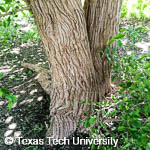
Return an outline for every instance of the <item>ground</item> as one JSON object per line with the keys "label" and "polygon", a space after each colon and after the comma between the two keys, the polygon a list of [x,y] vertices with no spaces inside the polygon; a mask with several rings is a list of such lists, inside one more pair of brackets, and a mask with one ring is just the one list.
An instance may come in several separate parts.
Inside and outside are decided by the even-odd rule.
{"label": "ground", "polygon": [[11,111],[8,110],[8,102],[5,98],[0,101],[0,137],[2,137],[0,147],[1,150],[6,150],[8,146],[4,145],[3,140],[5,136],[23,136],[27,138],[34,138],[38,139],[40,138],[44,138],[46,132],[47,124],[49,124],[49,102],[50,104],[49,98],[38,83],[34,78],[35,74],[28,70],[22,67],[20,63],[22,61],[33,63],[40,63],[44,64],[45,57],[42,51],[41,43],[37,44],[30,45],[23,45],[18,48],[18,44],[13,46],[11,51],[7,51],[5,56],[1,56],[0,61],[1,71],[3,74],[3,78],[1,79],[0,86],[4,88],[9,88],[10,92],[17,96],[18,101],[13,107]]}
{"label": "ground", "polygon": [[[13,106],[12,110],[9,111],[8,106],[8,100],[4,98],[0,98],[0,150],[31,150],[35,148],[34,150],[44,150],[48,148],[42,146],[39,148],[35,146],[30,146],[16,145],[14,144],[9,146],[3,143],[6,136],[10,136],[15,137],[17,136],[32,139],[40,139],[44,138],[47,129],[49,125],[49,106],[50,100],[48,95],[44,91],[38,83],[36,79],[35,80],[36,73],[32,71],[21,66],[21,62],[25,62],[33,64],[39,64],[48,67],[45,55],[43,50],[42,43],[40,42],[33,41],[29,43],[23,43],[14,41],[9,49],[2,50],[7,53],[4,56],[0,51],[0,70],[3,74],[3,76],[0,80],[0,88],[8,88],[11,93],[17,96],[18,100]],[[146,53],[143,51],[150,51],[150,44],[147,43],[149,38],[147,36],[144,41],[136,44],[139,46],[137,53]],[[24,25],[24,29],[28,28]],[[24,31],[19,31],[22,32]],[[129,52],[130,54],[130,49]]]}

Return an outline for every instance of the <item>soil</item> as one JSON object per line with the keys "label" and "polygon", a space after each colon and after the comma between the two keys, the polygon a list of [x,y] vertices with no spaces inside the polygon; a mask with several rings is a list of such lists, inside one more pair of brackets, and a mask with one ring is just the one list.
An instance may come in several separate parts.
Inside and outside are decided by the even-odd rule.
{"label": "soil", "polygon": [[[0,150],[21,150],[29,146],[16,145],[12,145],[8,146],[3,143],[5,136],[16,136],[28,138],[33,139],[40,139],[45,137],[46,130],[48,126],[50,118],[49,117],[49,105],[50,101],[49,97],[43,90],[36,80],[34,78],[36,74],[30,70],[26,69],[21,66],[21,61],[30,63],[35,64],[40,63],[44,65],[46,61],[45,56],[43,52],[42,43],[32,43],[28,44],[26,43],[22,45],[17,44],[13,43],[15,44],[11,47],[11,50],[7,50],[5,55],[0,55],[0,64],[1,72],[3,73],[3,77],[0,81],[0,87],[9,89],[10,93],[16,95],[18,99],[17,103],[14,104],[12,109],[9,112],[8,105],[8,100],[3,97],[0,100]],[[14,53],[13,50],[17,50]]]}

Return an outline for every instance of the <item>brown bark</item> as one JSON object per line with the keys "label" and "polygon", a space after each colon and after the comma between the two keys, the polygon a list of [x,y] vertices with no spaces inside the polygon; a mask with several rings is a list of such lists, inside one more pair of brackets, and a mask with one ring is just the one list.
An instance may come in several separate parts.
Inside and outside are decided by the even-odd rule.
{"label": "brown bark", "polygon": [[[91,53],[94,65],[94,68],[96,72],[96,78],[97,78],[100,85],[100,89],[101,95],[103,95],[107,94],[110,90],[111,86],[109,85],[111,84],[110,79],[110,71],[111,73],[110,67],[111,67],[106,55],[102,55],[102,57],[100,57],[100,51],[104,52],[107,45],[108,41],[112,39],[112,37],[118,33],[119,29],[119,27],[120,13],[123,0],[86,0],[85,2],[84,9],[86,18],[88,35],[90,46]],[[115,47],[117,43],[113,43],[113,45],[111,45],[111,48]]]}
{"label": "brown bark", "polygon": [[[106,59],[102,59],[98,58],[100,49],[105,49],[106,44],[109,39],[116,33],[118,26],[114,21],[118,21],[116,15],[118,15],[119,9],[119,4],[117,3],[122,0],[113,0],[117,7],[115,7],[112,0],[101,0],[89,1],[87,9],[85,9],[86,15],[86,20],[82,5],[80,0],[27,0],[33,12],[38,29],[40,35],[45,49],[50,68],[51,82],[47,88],[48,88],[47,92],[50,93],[50,97],[51,101],[50,105],[51,125],[48,131],[48,136],[52,136],[55,138],[61,138],[66,137],[77,129],[77,122],[81,119],[85,119],[83,114],[85,111],[91,113],[90,105],[86,104],[82,104],[82,100],[89,100],[96,101],[98,97],[100,101],[105,92],[105,88],[109,89],[110,85],[109,81],[110,77],[110,72],[108,63]],[[107,7],[114,7],[113,14],[106,13]],[[108,1],[111,1],[111,5],[108,4]],[[98,7],[102,7],[103,12],[102,10]],[[112,21],[109,20],[112,18]],[[117,25],[117,27],[113,26]],[[110,33],[111,35],[107,34]]]}
{"label": "brown bark", "polygon": [[[95,79],[95,72],[92,61],[86,28],[86,24],[81,2],[77,0],[30,0],[30,6],[34,15],[35,15],[35,20],[46,51],[47,58],[50,65],[50,72],[52,81],[49,89],[51,94],[50,95],[51,102],[50,107],[51,122],[51,126],[47,134],[56,138],[62,138],[69,135],[70,133],[75,131],[77,127],[77,121],[84,118],[83,113],[90,110],[90,107],[86,104],[82,104],[81,101],[90,99],[94,101],[96,98],[97,93]],[[72,108],[72,103],[74,105]]]}

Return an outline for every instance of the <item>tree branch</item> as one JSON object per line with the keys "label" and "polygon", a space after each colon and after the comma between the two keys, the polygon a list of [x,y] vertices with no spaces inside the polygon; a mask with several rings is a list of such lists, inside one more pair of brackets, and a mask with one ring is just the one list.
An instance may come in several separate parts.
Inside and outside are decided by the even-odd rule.
{"label": "tree branch", "polygon": [[[26,10],[30,10],[30,7],[24,7],[20,9],[15,10],[17,11],[15,12],[20,12]],[[0,18],[3,17],[7,16],[12,14],[12,10],[11,12],[9,12],[5,14],[1,14],[0,17]]]}

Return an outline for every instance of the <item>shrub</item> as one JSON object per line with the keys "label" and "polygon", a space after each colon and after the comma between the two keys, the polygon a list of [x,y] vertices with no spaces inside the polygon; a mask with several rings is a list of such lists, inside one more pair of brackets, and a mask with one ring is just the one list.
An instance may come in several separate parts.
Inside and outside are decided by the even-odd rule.
{"label": "shrub", "polygon": [[[117,96],[112,96],[113,101],[111,105],[107,99],[105,102],[100,102],[92,103],[93,113],[89,118],[87,115],[87,119],[82,123],[86,128],[90,128],[89,133],[91,136],[91,138],[99,138],[97,137],[106,138],[111,137],[119,140],[117,147],[115,149],[130,149],[141,150],[143,149],[150,150],[150,53],[142,55],[137,55],[133,52],[130,54],[125,53],[123,57],[121,57],[117,54],[119,50],[126,49],[126,47],[120,39],[124,37],[128,38],[131,43],[130,47],[134,47],[136,42],[141,41],[141,32],[145,31],[146,29],[142,27],[139,27],[135,29],[131,29],[129,26],[128,29],[121,29],[121,33],[114,36],[112,40],[108,42],[108,46],[109,45],[117,39],[117,48],[112,50],[108,47],[106,53],[110,59],[109,60],[113,63],[112,67],[114,77],[119,78],[121,82],[118,87],[119,91]],[[110,145],[106,146],[99,145],[99,146],[92,145],[91,149],[105,149],[103,150],[113,149]],[[138,33],[139,37],[140,38],[136,38]]]}

